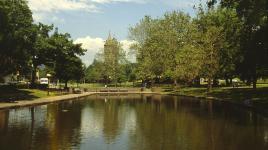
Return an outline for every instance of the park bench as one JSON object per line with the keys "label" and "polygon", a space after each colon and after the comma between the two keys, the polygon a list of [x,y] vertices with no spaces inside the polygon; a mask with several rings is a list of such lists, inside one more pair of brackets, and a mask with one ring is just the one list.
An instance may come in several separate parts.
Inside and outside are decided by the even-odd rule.
{"label": "park bench", "polygon": [[108,89],[101,89],[100,92],[109,92]]}
{"label": "park bench", "polygon": [[116,89],[110,89],[109,92],[118,92],[118,90]]}
{"label": "park bench", "polygon": [[120,89],[119,92],[128,92],[128,90],[126,89]]}

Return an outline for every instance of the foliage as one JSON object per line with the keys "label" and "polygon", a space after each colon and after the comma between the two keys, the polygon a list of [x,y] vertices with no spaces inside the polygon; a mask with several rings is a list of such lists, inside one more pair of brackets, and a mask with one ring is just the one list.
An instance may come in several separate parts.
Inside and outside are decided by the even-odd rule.
{"label": "foliage", "polygon": [[16,71],[21,71],[28,66],[28,62],[30,58],[30,53],[28,48],[32,45],[31,40],[33,36],[31,32],[33,19],[32,18],[32,14],[25,0],[6,0],[4,1],[0,1],[0,77]]}
{"label": "foliage", "polygon": [[184,13],[175,11],[163,15],[165,16],[153,19],[149,16],[145,16],[141,21],[129,30],[130,38],[137,42],[132,47],[135,51],[137,59],[137,78],[144,80],[149,79],[153,80],[159,77],[172,78],[175,82],[179,79],[190,84],[196,78],[202,77],[209,80],[208,87],[210,90],[212,79],[224,78],[228,81],[235,77],[239,76],[252,82],[256,85],[257,78],[267,76],[268,57],[267,52],[267,19],[267,1],[263,0],[257,1],[243,1],[223,0],[218,5],[216,0],[212,0],[207,2],[207,7],[200,5],[197,8],[197,14],[194,18]]}
{"label": "foliage", "polygon": [[99,60],[98,62],[95,58],[93,62],[90,66],[87,67],[86,72],[86,82],[90,82],[92,83],[97,82],[101,82],[103,78],[103,74],[101,73],[105,72],[103,70],[103,65]]}
{"label": "foliage", "polygon": [[54,29],[52,25],[46,25],[41,23],[33,24],[32,13],[27,4],[27,1],[23,0],[6,0],[4,1],[0,1],[0,78],[8,74],[15,73],[26,76],[31,72],[31,81],[34,86],[36,79],[36,73],[38,66],[45,66],[54,77],[64,81],[67,85],[68,80],[74,80],[79,81],[84,75],[84,69],[83,64],[79,56],[83,55],[85,51],[81,48],[81,44],[74,44],[69,34],[59,34],[57,27],[53,35],[51,33]]}
{"label": "foliage", "polygon": [[73,40],[70,40],[70,35],[68,34],[61,34],[56,30],[54,34],[52,36],[50,42],[53,46],[53,52],[51,53],[52,57],[52,62],[50,62],[53,67],[55,71],[55,77],[57,77],[60,81],[64,81],[66,87],[69,80],[74,80],[79,81],[84,75],[84,65],[81,60],[78,56],[80,56],[84,54],[85,50],[81,48],[81,44],[73,44]]}
{"label": "foliage", "polygon": [[256,88],[256,84],[257,78],[262,77],[266,77],[268,74],[267,69],[268,71],[268,55],[267,51],[268,51],[267,45],[268,41],[267,39],[268,19],[268,4],[267,0],[260,0],[256,1],[246,0],[222,0],[221,3],[222,7],[235,9],[241,21],[243,21],[243,25],[241,31],[241,40],[237,42],[239,42],[241,46],[241,51],[240,55],[242,56],[242,62],[237,65],[239,74],[242,78],[248,80],[248,83],[253,82],[253,87]]}
{"label": "foliage", "polygon": [[52,25],[38,24],[33,23],[32,14],[25,0],[6,0],[0,2],[0,78],[12,73],[19,73],[26,76],[31,73],[31,80],[33,85],[36,81],[36,71],[39,66],[45,66],[46,73],[51,73],[55,79],[59,79],[67,84],[69,80],[73,80],[80,81],[85,75],[85,79],[90,82],[113,82],[116,84],[120,82],[140,80],[154,82],[162,77],[166,79],[172,79],[176,85],[178,80],[182,83],[190,84],[197,78],[204,78],[208,79],[208,88],[210,88],[212,79],[224,78],[228,81],[235,77],[239,77],[243,80],[253,84],[256,89],[257,78],[268,77],[268,42],[267,38],[268,20],[268,16],[267,0],[260,0],[256,1],[250,0],[211,0],[207,2],[207,6],[199,5],[196,15],[192,17],[190,15],[180,11],[175,11],[167,13],[160,17],[154,18],[146,16],[138,23],[129,29],[129,38],[136,41],[131,47],[134,51],[136,55],[136,63],[131,63],[126,60],[126,57],[121,45],[118,40],[109,36],[105,43],[104,48],[96,57],[92,65],[86,68],[79,57],[86,51],[81,48],[81,44],[74,44],[69,33],[60,33]]}

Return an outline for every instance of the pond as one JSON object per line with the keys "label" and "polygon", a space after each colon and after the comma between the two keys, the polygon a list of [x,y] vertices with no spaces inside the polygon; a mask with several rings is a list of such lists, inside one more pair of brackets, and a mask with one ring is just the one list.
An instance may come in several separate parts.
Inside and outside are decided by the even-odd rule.
{"label": "pond", "polygon": [[226,103],[191,99],[174,96],[146,95],[132,94],[130,95],[93,95],[85,98],[58,103],[32,107],[0,111],[0,150],[29,150],[33,149],[44,150],[67,150],[71,149],[94,150],[200,150],[268,150],[268,118],[243,108]]}

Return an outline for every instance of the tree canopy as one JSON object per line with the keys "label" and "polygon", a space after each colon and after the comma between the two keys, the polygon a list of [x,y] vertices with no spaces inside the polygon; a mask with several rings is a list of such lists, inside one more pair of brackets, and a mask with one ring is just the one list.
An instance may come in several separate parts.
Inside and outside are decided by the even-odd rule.
{"label": "tree canopy", "polygon": [[62,80],[66,83],[70,80],[80,80],[84,74],[84,66],[79,56],[84,55],[85,50],[81,48],[81,44],[75,44],[68,33],[58,33],[58,28],[54,29],[53,25],[47,25],[40,23],[37,24],[33,22],[32,13],[28,6],[27,1],[23,0],[7,0],[3,1],[0,1],[0,79],[6,75],[14,73],[26,76],[31,76],[31,82],[33,86],[36,82],[36,74],[38,66],[44,65],[46,67],[50,68],[48,73],[52,73],[55,78]]}
{"label": "tree canopy", "polygon": [[137,24],[129,29],[130,38],[138,42],[131,47],[135,50],[137,58],[137,74],[139,79],[149,79],[153,80],[159,76],[169,77],[173,79],[175,83],[179,80],[191,84],[195,78],[204,78],[208,79],[208,91],[211,87],[211,83],[213,79],[222,78],[226,79],[227,83],[234,77],[240,77],[250,83],[253,83],[253,87],[256,88],[256,80],[260,77],[267,77],[267,64],[268,60],[267,45],[267,1],[263,0],[257,1],[244,1],[223,0],[219,3],[215,0],[207,2],[207,6],[199,5],[196,9],[196,16],[192,17],[180,11],[176,11],[164,14],[162,17],[154,18],[146,16]]}

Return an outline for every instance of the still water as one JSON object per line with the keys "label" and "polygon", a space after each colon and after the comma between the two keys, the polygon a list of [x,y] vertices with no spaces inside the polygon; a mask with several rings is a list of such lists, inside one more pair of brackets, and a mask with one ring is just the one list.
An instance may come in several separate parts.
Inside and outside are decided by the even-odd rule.
{"label": "still water", "polygon": [[268,150],[268,119],[260,115],[239,107],[218,102],[206,101],[201,101],[173,96],[147,95],[94,95],[89,97],[77,100],[73,100],[61,103],[25,108],[0,111],[0,150],[67,150],[71,149],[94,150]]}

